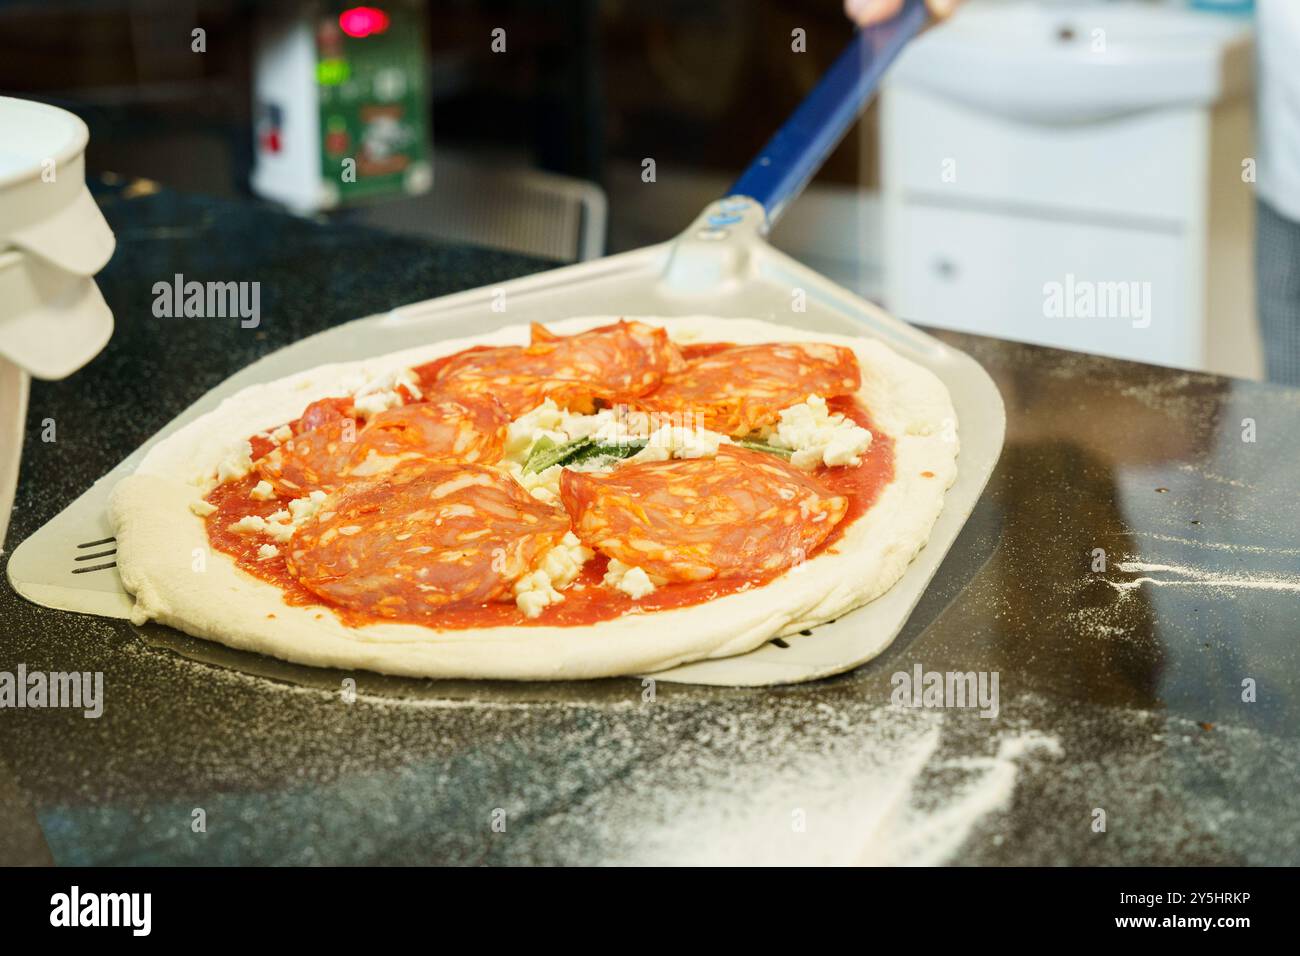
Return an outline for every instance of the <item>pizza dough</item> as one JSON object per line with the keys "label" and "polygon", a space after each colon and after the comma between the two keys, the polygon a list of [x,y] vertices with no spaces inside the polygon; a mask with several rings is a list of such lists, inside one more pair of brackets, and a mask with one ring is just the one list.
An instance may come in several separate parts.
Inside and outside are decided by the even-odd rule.
{"label": "pizza dough", "polygon": [[[524,626],[438,630],[406,623],[378,623],[352,628],[326,607],[286,605],[279,588],[238,570],[232,558],[209,547],[203,520],[189,510],[204,492],[194,481],[217,470],[232,448],[254,434],[298,418],[310,403],[355,390],[357,380],[376,380],[475,346],[525,345],[531,340],[528,326],[513,326],[479,338],[444,341],[363,361],[324,366],[240,392],[154,447],[136,470],[114,489],[109,512],[117,534],[119,572],[125,588],[135,596],[134,622],[154,620],[202,638],[304,664],[421,677],[531,679],[564,679],[647,673],[689,661],[745,653],[768,640],[832,620],[882,594],[895,583],[927,539],[956,474],[956,416],[946,389],[932,373],[905,359],[879,341],[816,333],[757,320],[687,317],[638,321],[667,328],[677,342],[826,342],[853,349],[862,367],[862,384],[857,396],[894,443],[895,477],[867,512],[853,521],[834,545],[761,587],[727,595],[705,604],[621,617],[578,627]],[[567,336],[612,322],[608,316],[551,323],[550,331]]]}

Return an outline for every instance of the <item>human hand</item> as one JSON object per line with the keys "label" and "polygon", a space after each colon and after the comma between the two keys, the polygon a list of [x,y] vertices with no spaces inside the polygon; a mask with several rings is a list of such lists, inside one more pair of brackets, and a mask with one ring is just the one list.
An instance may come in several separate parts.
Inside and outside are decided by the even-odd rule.
{"label": "human hand", "polygon": [[[897,15],[902,7],[904,0],[844,0],[845,14],[857,25],[863,27],[887,20]],[[941,19],[950,15],[962,0],[926,0],[927,7],[934,17]]]}

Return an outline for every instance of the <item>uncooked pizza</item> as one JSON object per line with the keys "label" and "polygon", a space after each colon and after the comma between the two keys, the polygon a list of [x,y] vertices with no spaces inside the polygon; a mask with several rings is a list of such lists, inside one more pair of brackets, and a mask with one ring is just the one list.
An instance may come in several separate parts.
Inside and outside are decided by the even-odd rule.
{"label": "uncooked pizza", "polygon": [[427,677],[551,679],[646,673],[694,660],[735,655],[839,617],[887,591],[923,547],[956,473],[956,415],[939,379],[874,339],[825,335],[753,319],[578,318],[551,325],[512,326],[478,339],[443,342],[359,362],[330,365],[246,389],[155,446],[112,495],[121,579],[135,598],[135,621],[157,620],[203,638],[301,663]]}

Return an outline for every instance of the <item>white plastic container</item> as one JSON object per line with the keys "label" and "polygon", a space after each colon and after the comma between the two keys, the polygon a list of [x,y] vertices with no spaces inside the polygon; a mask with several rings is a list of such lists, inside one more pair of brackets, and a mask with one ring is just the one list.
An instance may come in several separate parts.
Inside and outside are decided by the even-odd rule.
{"label": "white plastic container", "polygon": [[91,277],[105,265],[114,251],[116,241],[84,183],[84,156],[89,131],[80,119],[58,107],[0,96],[0,547],[7,527],[18,471],[30,376],[46,379],[65,378],[98,354],[112,333],[113,317]]}

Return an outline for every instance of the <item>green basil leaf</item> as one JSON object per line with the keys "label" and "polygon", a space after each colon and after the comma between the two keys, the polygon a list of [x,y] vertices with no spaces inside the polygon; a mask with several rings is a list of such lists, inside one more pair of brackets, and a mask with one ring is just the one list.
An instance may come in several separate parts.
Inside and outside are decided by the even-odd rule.
{"label": "green basil leaf", "polygon": [[744,439],[739,439],[734,442],[740,446],[748,449],[776,455],[785,459],[790,459],[793,453],[792,449],[776,447],[762,442]]}
{"label": "green basil leaf", "polygon": [[594,438],[588,437],[557,445],[549,436],[542,436],[534,445],[523,467],[524,473],[539,473],[556,465],[569,465],[600,458],[623,459],[630,457],[644,448],[647,443],[643,440],[633,440],[617,443],[598,443]]}
{"label": "green basil leaf", "polygon": [[542,436],[534,445],[523,467],[524,473],[539,473],[557,464],[562,464],[566,458],[585,447],[594,443],[591,438],[579,439],[559,446],[548,436]]}
{"label": "green basil leaf", "polygon": [[577,450],[563,459],[562,464],[569,465],[600,458],[621,459],[629,458],[645,448],[646,444],[645,440],[630,440],[623,442],[611,444],[597,443],[592,440],[592,444]]}

